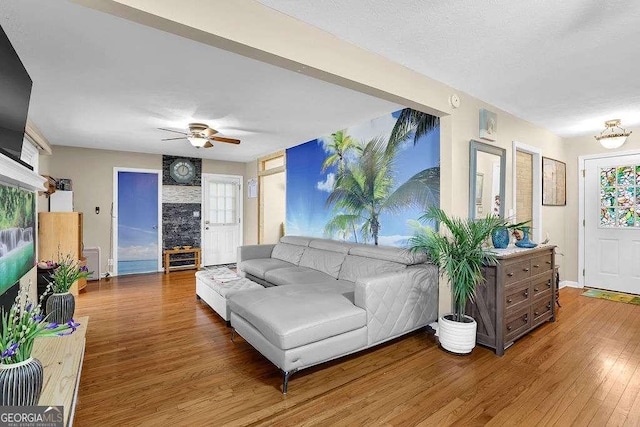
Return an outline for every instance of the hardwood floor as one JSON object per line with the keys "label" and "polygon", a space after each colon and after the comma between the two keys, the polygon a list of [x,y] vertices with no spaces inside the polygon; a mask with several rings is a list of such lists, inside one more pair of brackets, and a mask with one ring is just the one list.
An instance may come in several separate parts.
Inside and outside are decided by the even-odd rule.
{"label": "hardwood floor", "polygon": [[299,372],[291,378],[288,396],[280,394],[281,372],[239,337],[233,344],[224,321],[195,297],[194,271],[142,275],[91,282],[77,300],[77,316],[90,315],[86,349],[75,418],[76,426],[145,425],[161,426],[250,425],[554,425],[640,425],[640,306],[582,297],[580,289],[561,289],[561,306],[555,323],[548,323],[515,343],[500,359],[487,349],[478,346],[470,356],[457,357],[438,348],[433,337],[422,330],[372,350]]}

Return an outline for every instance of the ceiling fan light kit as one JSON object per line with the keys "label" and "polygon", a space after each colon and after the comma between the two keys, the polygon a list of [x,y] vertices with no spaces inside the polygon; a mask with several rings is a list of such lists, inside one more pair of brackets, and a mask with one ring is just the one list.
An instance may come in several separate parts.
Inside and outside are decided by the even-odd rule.
{"label": "ceiling fan light kit", "polygon": [[204,137],[197,135],[189,135],[191,136],[187,136],[188,141],[195,147],[197,148],[201,148],[205,146],[208,141],[208,139]]}
{"label": "ceiling fan light kit", "polygon": [[188,133],[164,128],[158,128],[161,130],[181,134],[185,136],[174,138],[167,138],[162,140],[165,141],[180,139],[187,139],[194,148],[208,148],[213,147],[212,141],[236,144],[240,144],[240,140],[232,138],[217,136],[218,131],[209,127],[208,125],[201,123],[190,123],[188,126],[189,130]]}
{"label": "ceiling fan light kit", "polygon": [[632,132],[621,127],[620,128],[621,120],[619,119],[605,121],[605,128],[600,135],[595,136],[595,138],[604,148],[611,149],[615,149],[621,147],[625,143],[627,138]]}

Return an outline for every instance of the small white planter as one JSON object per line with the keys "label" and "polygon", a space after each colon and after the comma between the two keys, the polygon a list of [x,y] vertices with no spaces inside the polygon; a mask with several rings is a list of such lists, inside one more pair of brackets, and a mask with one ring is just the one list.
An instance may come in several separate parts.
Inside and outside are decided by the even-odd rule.
{"label": "small white planter", "polygon": [[456,322],[445,317],[452,315],[446,315],[439,318],[439,329],[438,334],[440,345],[446,350],[458,354],[466,354],[471,353],[476,343],[477,322],[472,317],[464,315],[470,322]]}

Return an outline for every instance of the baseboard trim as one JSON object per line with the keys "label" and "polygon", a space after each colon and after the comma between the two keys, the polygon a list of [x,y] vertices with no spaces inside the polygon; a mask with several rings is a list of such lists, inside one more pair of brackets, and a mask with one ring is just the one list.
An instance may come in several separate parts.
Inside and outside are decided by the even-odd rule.
{"label": "baseboard trim", "polygon": [[579,282],[571,281],[564,280],[565,281],[560,281],[559,286],[560,290],[561,289],[565,287],[579,288],[581,289],[584,287],[578,283]]}

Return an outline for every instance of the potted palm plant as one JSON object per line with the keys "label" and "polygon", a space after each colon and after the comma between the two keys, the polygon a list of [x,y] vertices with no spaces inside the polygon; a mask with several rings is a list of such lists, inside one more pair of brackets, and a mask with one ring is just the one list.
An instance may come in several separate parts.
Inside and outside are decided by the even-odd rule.
{"label": "potted palm plant", "polygon": [[484,243],[490,237],[493,230],[504,223],[499,217],[491,216],[475,220],[450,217],[441,209],[432,208],[420,218],[421,222],[435,221],[447,228],[448,234],[441,234],[421,224],[409,241],[411,252],[422,252],[427,254],[438,267],[442,276],[448,279],[452,292],[454,312],[440,317],[438,334],[441,346],[446,350],[459,354],[468,354],[475,348],[477,324],[474,319],[464,314],[467,302],[474,301],[477,286],[484,281],[482,270],[483,265],[495,263],[497,258]]}

